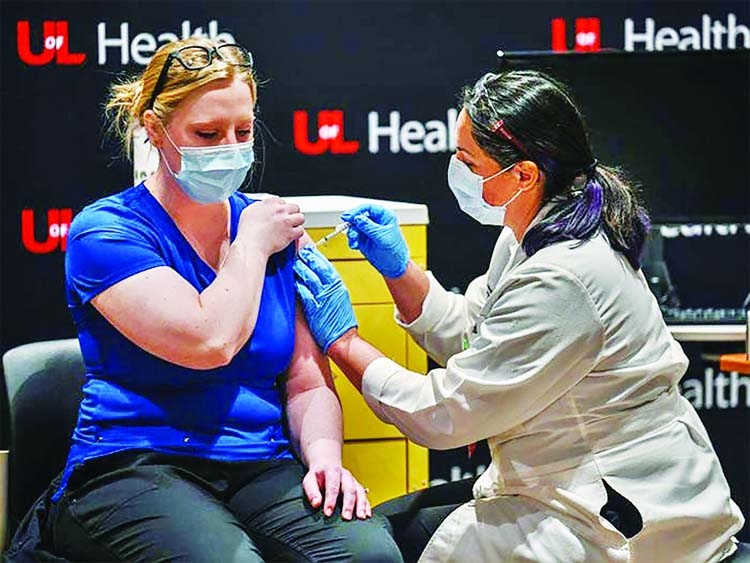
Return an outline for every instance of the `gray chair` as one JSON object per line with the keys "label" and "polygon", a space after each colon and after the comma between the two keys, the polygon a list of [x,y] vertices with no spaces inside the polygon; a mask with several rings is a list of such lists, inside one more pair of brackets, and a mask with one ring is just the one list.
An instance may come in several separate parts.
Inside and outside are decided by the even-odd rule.
{"label": "gray chair", "polygon": [[5,437],[9,446],[8,493],[8,536],[12,535],[20,521],[35,501],[45,490],[51,481],[64,467],[72,433],[76,421],[85,371],[77,338],[25,344],[7,351],[2,358],[3,377],[6,390],[6,420],[9,427]]}
{"label": "gray chair", "polygon": [[740,542],[738,545],[738,549],[732,556],[727,559],[725,559],[723,563],[750,563],[750,544]]}

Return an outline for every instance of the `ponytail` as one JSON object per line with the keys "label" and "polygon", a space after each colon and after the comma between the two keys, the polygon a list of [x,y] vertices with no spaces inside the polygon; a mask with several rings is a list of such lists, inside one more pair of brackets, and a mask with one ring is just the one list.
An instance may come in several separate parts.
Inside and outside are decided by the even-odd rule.
{"label": "ponytail", "polygon": [[132,79],[110,85],[109,95],[104,110],[106,119],[109,123],[107,131],[119,140],[126,156],[130,159],[134,128],[140,124],[140,106],[143,105],[142,92],[143,88],[141,79]]}
{"label": "ponytail", "polygon": [[640,259],[650,225],[650,220],[634,189],[624,181],[617,170],[597,164],[596,160],[587,172],[585,183],[582,190],[574,190],[552,199],[556,205],[540,222],[528,230],[523,239],[522,246],[528,257],[545,247],[557,242],[568,240],[586,241],[598,232],[603,231],[613,249],[622,253],[634,269],[639,269],[641,265]]}

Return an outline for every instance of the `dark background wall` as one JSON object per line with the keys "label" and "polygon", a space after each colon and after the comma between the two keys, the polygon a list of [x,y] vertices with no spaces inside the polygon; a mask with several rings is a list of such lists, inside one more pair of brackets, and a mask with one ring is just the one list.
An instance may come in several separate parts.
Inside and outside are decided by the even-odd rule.
{"label": "dark background wall", "polygon": [[[700,36],[688,48],[715,51],[732,47],[747,49],[750,43],[739,26],[750,27],[750,5],[746,2],[503,2],[369,1],[355,2],[195,2],[187,1],[17,2],[5,0],[0,5],[1,76],[0,211],[2,232],[0,294],[0,347],[3,351],[25,342],[75,336],[64,302],[63,275],[65,232],[72,216],[89,202],[133,184],[132,165],[119,157],[117,144],[105,137],[101,110],[108,85],[119,75],[141,71],[155,44],[200,27],[205,32],[228,34],[253,52],[261,81],[259,116],[278,142],[267,137],[262,169],[255,172],[250,189],[286,195],[343,194],[426,203],[429,207],[428,253],[429,266],[446,286],[461,289],[486,266],[497,232],[475,223],[460,212],[445,182],[450,145],[440,132],[450,130],[449,110],[457,108],[459,90],[498,65],[496,51],[548,50],[553,44],[553,20],[561,17],[567,28],[557,40],[574,47],[576,18],[598,18],[598,29],[581,21],[579,43],[617,49],[672,50],[670,31],[661,31],[663,46],[640,39],[629,45],[627,25],[642,35],[652,20],[655,32],[670,26],[678,40],[690,41],[690,27]],[[748,445],[748,389],[740,387],[738,404],[717,411],[715,406],[698,406],[723,459],[737,498],[749,512]],[[460,451],[432,455],[432,479],[450,480],[486,462],[486,451],[467,462]],[[434,133],[424,141],[401,134],[373,136],[374,126],[388,127],[394,111],[401,125],[413,120]],[[738,349],[734,344],[715,348],[689,347],[692,363],[688,377],[703,381],[713,354]],[[748,216],[748,184],[733,186],[739,216]],[[294,132],[294,111],[309,118],[308,130]],[[747,252],[746,238],[719,262],[737,264],[736,248]],[[696,108],[696,118],[710,118],[710,107]],[[709,26],[724,26],[724,34],[703,30],[707,17]],[[309,142],[316,146],[320,154],[304,154]],[[680,92],[654,92],[654,96],[681,96]],[[339,140],[325,143],[326,130]],[[747,159],[734,164],[748,172]],[[722,197],[716,185],[704,188]],[[701,153],[685,166],[701,162]],[[607,125],[589,122],[593,130]],[[586,90],[575,92],[585,100]]]}

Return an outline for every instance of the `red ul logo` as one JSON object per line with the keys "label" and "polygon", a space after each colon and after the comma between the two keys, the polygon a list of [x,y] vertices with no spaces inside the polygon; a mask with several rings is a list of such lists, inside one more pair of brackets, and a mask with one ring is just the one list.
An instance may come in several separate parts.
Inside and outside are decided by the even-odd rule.
{"label": "red ul logo", "polygon": [[71,221],[73,216],[72,209],[67,208],[61,209],[49,209],[47,212],[47,236],[45,241],[37,241],[35,234],[35,224],[34,211],[31,209],[23,209],[21,215],[21,234],[23,246],[30,252],[36,254],[46,254],[55,251],[58,247],[62,251],[66,250],[67,235]]}
{"label": "red ul logo", "polygon": [[317,141],[311,142],[308,137],[308,111],[296,110],[293,115],[293,131],[295,147],[301,152],[308,155],[319,155],[327,151],[336,154],[350,154],[358,151],[360,143],[356,141],[348,141],[344,139],[344,115],[342,110],[323,110],[318,112],[317,120],[318,136]]}
{"label": "red ul logo", "polygon": [[[598,51],[601,47],[601,40],[600,19],[595,17],[589,17],[587,18],[576,18],[575,23],[575,51]],[[566,26],[566,21],[562,18],[556,18],[552,20],[551,28],[552,34],[552,51],[567,51]]]}
{"label": "red ul logo", "polygon": [[43,47],[41,52],[37,53],[32,52],[29,21],[17,21],[17,48],[20,59],[27,64],[33,66],[47,65],[54,59],[57,65],[82,65],[87,56],[82,53],[69,53],[69,46],[68,21],[43,21]]}

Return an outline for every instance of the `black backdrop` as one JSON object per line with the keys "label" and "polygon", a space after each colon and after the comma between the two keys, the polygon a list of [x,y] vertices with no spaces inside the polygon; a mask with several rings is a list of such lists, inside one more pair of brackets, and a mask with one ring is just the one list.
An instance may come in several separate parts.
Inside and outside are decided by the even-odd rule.
{"label": "black backdrop", "polygon": [[[561,17],[567,26],[565,41],[572,48],[576,18],[599,18],[601,47],[626,48],[627,20],[642,34],[650,17],[656,29],[694,27],[702,34],[704,21],[750,28],[750,5],[746,2],[520,2],[441,2],[433,1],[325,2],[269,1],[201,2],[181,1],[19,2],[1,1],[1,72],[0,212],[2,219],[2,266],[0,347],[3,351],[25,342],[75,336],[63,299],[64,234],[70,217],[92,200],[132,185],[132,165],[118,157],[117,145],[103,136],[102,105],[108,84],[120,74],[142,70],[136,58],[148,56],[148,44],[166,32],[181,35],[184,27],[229,34],[252,51],[261,80],[259,115],[279,143],[267,142],[262,181],[256,172],[251,189],[286,195],[345,194],[426,203],[429,207],[428,253],[429,266],[446,286],[462,288],[485,268],[497,232],[474,223],[459,211],[445,181],[449,150],[440,146],[439,121],[447,128],[447,110],[456,107],[460,88],[496,66],[496,50],[548,50],[552,44],[552,20]],[[334,147],[318,155],[305,155],[294,146],[293,112],[305,111],[310,121],[306,137],[312,142],[318,139],[317,116],[321,110],[341,110],[344,141],[358,142],[355,152],[336,154]],[[434,133],[435,153],[423,149],[408,133],[418,137],[419,125],[410,124],[392,153],[389,138],[378,137],[377,152],[370,150],[368,116],[375,116],[380,126],[387,126],[393,111],[399,112],[400,124],[415,120]],[[483,463],[482,454],[468,464],[458,453],[434,454],[431,478],[450,479]],[[59,47],[46,64],[28,65],[29,53],[44,57],[43,43],[57,38]],[[733,486],[747,512],[748,483],[735,477]],[[733,459],[747,477],[747,438],[739,446],[743,457]],[[129,44],[124,53],[113,43],[125,32]],[[740,404],[734,411],[742,411],[741,425],[748,428],[747,408]],[[699,350],[692,357],[697,370],[702,370]],[[720,42],[701,47],[727,47],[726,34]],[[649,50],[649,44],[639,39],[634,49]],[[725,433],[720,424],[711,436]],[[741,48],[744,35],[734,33]],[[590,43],[584,33],[578,40]]]}

